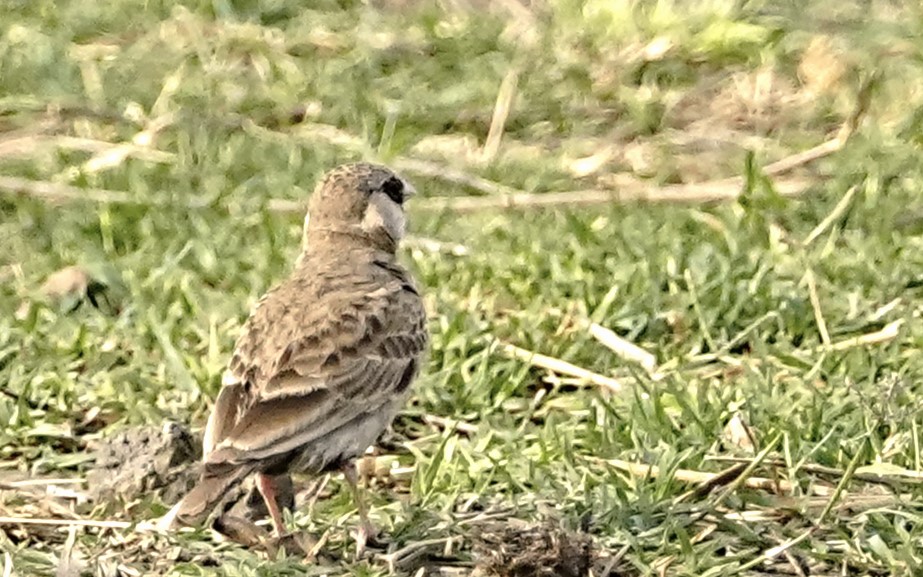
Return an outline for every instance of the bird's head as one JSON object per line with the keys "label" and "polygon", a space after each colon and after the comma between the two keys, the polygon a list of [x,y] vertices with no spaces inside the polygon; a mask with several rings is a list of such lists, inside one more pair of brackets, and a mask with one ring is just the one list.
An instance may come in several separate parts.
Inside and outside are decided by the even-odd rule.
{"label": "bird's head", "polygon": [[329,171],[322,177],[310,199],[308,213],[305,222],[304,241],[306,250],[309,243],[309,237],[341,233],[352,236],[366,237],[379,248],[393,251],[405,234],[406,224],[404,200],[416,193],[414,187],[385,166],[361,162],[339,166]]}

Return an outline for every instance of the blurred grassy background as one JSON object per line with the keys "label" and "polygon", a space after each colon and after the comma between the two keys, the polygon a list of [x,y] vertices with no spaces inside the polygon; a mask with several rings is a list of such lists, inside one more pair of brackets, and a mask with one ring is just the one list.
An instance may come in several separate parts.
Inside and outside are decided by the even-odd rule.
{"label": "blurred grassy background", "polygon": [[[129,426],[171,419],[202,426],[241,322],[258,296],[284,276],[298,249],[301,216],[297,211],[324,170],[351,159],[374,159],[398,166],[422,193],[412,210],[414,241],[404,255],[425,288],[434,340],[428,368],[382,452],[416,474],[373,481],[373,512],[392,551],[427,539],[452,538],[455,546],[397,565],[401,575],[466,575],[477,562],[478,532],[460,520],[478,509],[588,531],[609,575],[912,575],[921,569],[919,385],[923,371],[919,298],[923,267],[923,130],[923,12],[917,3],[895,0],[782,2],[601,0],[380,2],[7,0],[0,7],[0,418],[0,452],[4,471],[49,476],[80,476],[89,462],[85,440]],[[294,518],[298,528],[318,534],[331,527],[332,566],[304,567],[297,558],[264,561],[257,553],[215,543],[203,531],[161,542],[101,531],[35,532],[12,525],[0,526],[0,548],[14,575],[63,575],[62,558],[94,575],[384,575],[390,570],[386,557],[352,561],[346,529],[356,523],[347,493],[334,491]],[[530,209],[460,211],[435,207],[431,198],[624,189],[716,181],[742,175],[740,201],[703,204],[610,203]],[[678,470],[718,472],[728,465],[715,457],[751,458],[768,448],[754,474],[790,484],[772,491],[741,487],[690,496]],[[758,167],[830,140],[850,117],[861,113],[858,128],[842,150],[781,176],[808,183],[796,198],[782,198]],[[560,359],[624,383],[621,394],[559,376],[501,353],[504,342]],[[46,277],[68,265],[79,265],[98,291],[95,305],[41,293]],[[592,321],[655,354],[660,369],[654,376],[611,352],[588,333]],[[155,499],[85,516],[141,520],[165,510]],[[3,515],[58,516],[8,490],[0,499]],[[661,466],[661,476],[630,475],[606,462],[612,458]],[[792,546],[763,562],[761,555],[785,542]],[[464,246],[463,256],[426,240]],[[443,420],[464,422],[458,433]]]}

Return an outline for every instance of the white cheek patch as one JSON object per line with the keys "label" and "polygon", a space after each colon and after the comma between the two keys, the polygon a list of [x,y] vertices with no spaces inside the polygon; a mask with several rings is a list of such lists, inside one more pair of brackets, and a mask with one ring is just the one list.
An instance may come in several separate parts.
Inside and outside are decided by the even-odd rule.
{"label": "white cheek patch", "polygon": [[403,209],[384,194],[375,192],[371,197],[361,225],[362,229],[368,233],[372,233],[384,229],[390,236],[396,240],[402,239],[405,233],[406,221]]}

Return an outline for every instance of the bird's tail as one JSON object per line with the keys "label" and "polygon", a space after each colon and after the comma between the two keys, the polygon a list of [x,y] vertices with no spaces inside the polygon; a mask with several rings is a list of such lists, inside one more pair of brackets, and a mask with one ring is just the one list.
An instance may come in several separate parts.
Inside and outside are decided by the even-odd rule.
{"label": "bird's tail", "polygon": [[158,526],[163,529],[168,529],[180,526],[193,526],[201,524],[210,517],[217,518],[240,497],[238,489],[245,478],[253,471],[253,467],[237,466],[209,467],[205,468],[198,482],[159,522]]}

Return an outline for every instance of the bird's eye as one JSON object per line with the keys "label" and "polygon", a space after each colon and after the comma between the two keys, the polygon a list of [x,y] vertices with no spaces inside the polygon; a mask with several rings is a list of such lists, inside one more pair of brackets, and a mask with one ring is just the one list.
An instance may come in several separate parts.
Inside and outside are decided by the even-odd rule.
{"label": "bird's eye", "polygon": [[402,205],[404,200],[404,183],[398,178],[392,176],[383,182],[381,186],[382,191],[393,201],[399,205]]}

